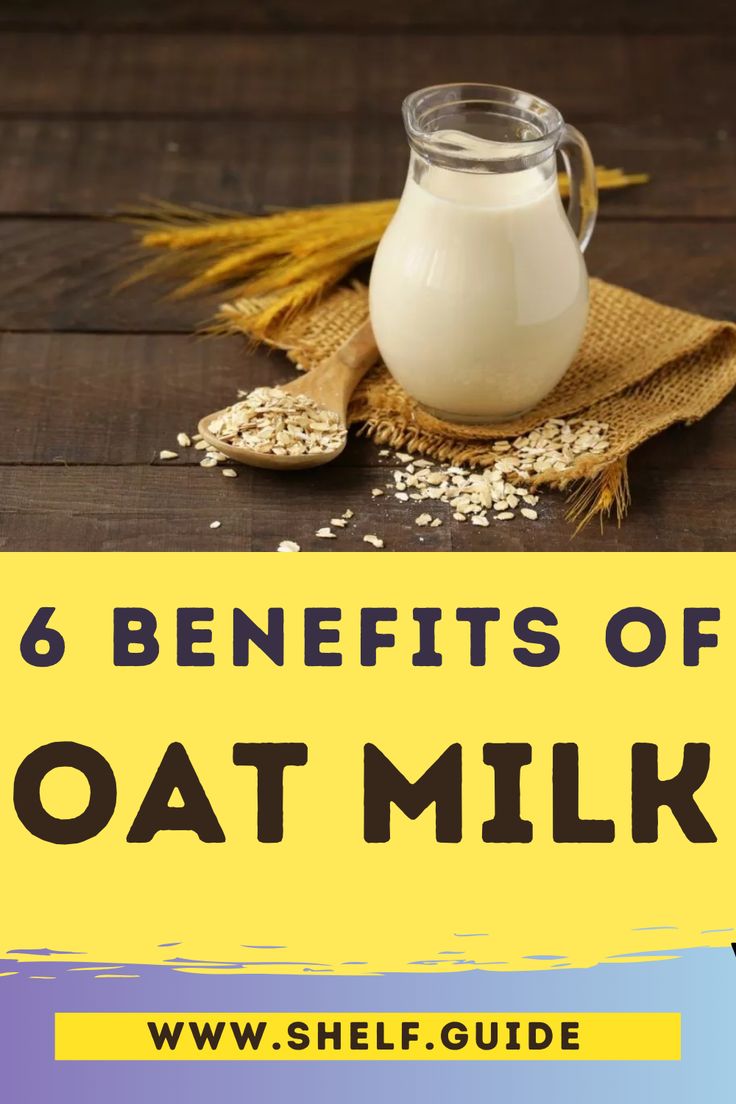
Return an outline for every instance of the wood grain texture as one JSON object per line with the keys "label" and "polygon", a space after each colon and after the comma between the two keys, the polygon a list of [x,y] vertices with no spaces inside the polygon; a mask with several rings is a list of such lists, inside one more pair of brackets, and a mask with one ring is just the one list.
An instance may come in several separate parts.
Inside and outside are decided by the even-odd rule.
{"label": "wood grain texture", "polygon": [[[391,197],[400,193],[406,172],[408,149],[398,110],[391,117],[377,118],[367,116],[251,118],[241,120],[0,118],[0,147],[3,151],[3,171],[0,175],[0,214],[102,214],[146,196],[182,203],[200,202],[235,210],[259,210],[266,206],[300,205]],[[583,127],[598,163],[651,174],[649,185],[606,194],[601,201],[600,218],[736,217],[736,148],[731,138],[732,129],[711,118],[648,123],[633,118],[617,123],[589,122]]]}
{"label": "wood grain texture", "polygon": [[[422,85],[464,79],[482,79],[492,74],[495,82],[529,88],[550,100],[571,117],[605,117],[614,105],[634,107],[643,90],[633,90],[624,39],[617,36],[524,36],[480,35],[232,34],[34,34],[7,34],[0,37],[0,70],[3,74],[2,113],[77,115],[207,116],[327,113],[331,117],[359,112],[395,114],[405,94]],[[692,39],[691,72],[694,80],[706,61],[711,69],[730,63],[723,40],[700,35]]]}
{"label": "wood grain texture", "polygon": [[[235,399],[238,388],[252,386],[258,379],[273,382],[291,373],[282,358],[259,352],[246,357],[243,343],[236,339],[206,343],[182,336],[36,335],[5,334],[0,337],[0,368],[4,383],[0,393],[0,462],[98,464],[151,463],[161,449],[175,448],[176,434],[182,430],[193,433],[200,416]],[[195,465],[202,456],[192,450],[187,461]]]}
{"label": "wood grain texture", "polygon": [[[292,371],[282,356],[248,352],[242,340],[197,341],[188,334],[216,302],[166,303],[152,285],[112,296],[129,230],[89,218],[146,193],[179,202],[203,201],[241,209],[389,196],[402,186],[407,150],[397,107],[411,88],[461,77],[514,84],[544,95],[584,129],[599,161],[653,174],[652,185],[606,198],[588,260],[592,272],[678,306],[734,319],[733,258],[736,254],[736,157],[733,151],[733,10],[710,0],[694,9],[660,0],[597,5],[581,0],[553,6],[539,0],[421,4],[416,0],[362,4],[235,3],[231,0],[104,3],[7,2],[0,6],[0,26],[23,28],[0,34],[0,332],[0,473],[0,549],[271,550],[284,538],[297,539],[304,549],[368,551],[361,535],[375,531],[395,550],[719,550],[733,548],[735,523],[736,401],[732,398],[696,427],[672,429],[636,452],[631,463],[633,508],[624,527],[589,528],[573,543],[561,496],[549,493],[540,500],[540,522],[493,523],[486,531],[450,520],[430,532],[414,526],[415,509],[369,492],[390,476],[373,444],[353,435],[343,457],[323,470],[287,476],[243,469],[234,481],[198,466],[198,454],[186,451],[173,463],[156,460],[202,413],[234,398],[237,388],[286,378]],[[356,522],[334,542],[319,541],[313,532],[350,505]]]}
{"label": "wood grain texture", "polygon": [[[211,317],[221,296],[176,302],[164,298],[164,289],[154,282],[113,293],[127,269],[121,268],[121,258],[129,256],[130,232],[127,227],[101,222],[54,219],[0,219],[0,329],[40,331],[191,332],[197,325]],[[591,273],[678,307],[721,318],[736,319],[736,302],[733,295],[734,257],[736,253],[736,220],[722,223],[703,221],[673,222],[601,222],[597,227],[586,259]]]}
{"label": "wood grain texture", "polygon": [[[318,474],[285,475],[263,472],[228,481],[216,472],[187,467],[165,470],[161,467],[0,467],[0,550],[155,551],[239,550],[274,551],[282,539],[296,540],[304,551],[374,551],[361,541],[364,533],[374,533],[384,538],[387,551],[725,551],[733,548],[733,471],[700,469],[697,483],[688,467],[638,470],[646,458],[642,455],[633,464],[634,505],[623,527],[592,525],[575,539],[564,517],[564,499],[551,493],[539,502],[540,521],[493,522],[486,530],[447,519],[439,529],[419,530],[404,504],[369,497],[378,475],[366,467],[327,467]],[[356,511],[352,524],[333,541],[316,539],[315,530],[348,505]],[[211,520],[221,520],[221,529],[209,530]]]}
{"label": "wood grain texture", "polygon": [[[295,371],[281,352],[249,351],[239,338],[198,341],[177,335],[18,334],[0,334],[0,464],[139,465],[163,463],[166,468],[197,464],[201,457],[197,450],[177,450],[176,435],[183,430],[191,434],[203,413],[235,398],[237,391],[264,383],[273,385],[293,377]],[[685,433],[663,434],[650,449],[656,467],[689,465],[695,478],[699,467],[727,469],[732,462],[736,428],[736,397]],[[335,461],[336,466],[377,466],[376,450],[368,441],[351,433],[351,452]],[[157,462],[158,451],[169,447],[181,453],[178,461]],[[684,441],[692,452],[678,455]]]}
{"label": "wood grain texture", "polygon": [[430,4],[423,0],[327,0],[306,4],[301,0],[219,0],[157,0],[156,4],[146,0],[53,0],[5,0],[0,9],[0,27],[125,30],[136,29],[160,31],[182,30],[275,29],[285,30],[330,29],[401,30],[411,34],[418,29],[440,28],[450,33],[471,30],[488,30],[522,33],[531,31],[604,33],[645,31],[690,33],[705,29],[716,31],[736,28],[733,5],[724,0],[702,0],[697,5],[661,0],[619,0],[615,3],[598,4],[585,0],[527,0],[522,4],[515,0],[435,0]]}
{"label": "wood grain texture", "polygon": [[173,302],[165,298],[167,288],[157,284],[136,285],[119,291],[122,280],[132,271],[130,262],[133,255],[131,229],[124,225],[78,220],[0,219],[0,329],[62,331],[170,332],[192,333],[198,324],[213,315],[218,298]]}
{"label": "wood grain texture", "polygon": [[[729,548],[736,525],[736,498],[732,495],[733,443],[736,438],[736,401],[730,400],[697,426],[671,429],[639,450],[632,460],[633,511],[623,527],[590,528],[571,544],[572,530],[564,518],[564,498],[550,492],[541,498],[537,524],[518,518],[508,525],[493,522],[490,531],[451,521],[447,506],[436,507],[444,526],[427,532],[413,525],[420,506],[397,503],[389,494],[372,500],[371,488],[389,483],[392,464],[369,442],[353,436],[342,458],[322,470],[288,475],[239,469],[238,480],[225,480],[219,470],[200,469],[198,451],[176,447],[176,432],[190,430],[210,397],[230,399],[237,387],[281,380],[291,370],[282,357],[261,353],[245,358],[239,340],[202,344],[174,336],[5,335],[0,344],[0,363],[6,385],[0,393],[0,548],[146,549],[233,548],[270,550],[287,537],[316,550],[362,550],[362,533],[375,532],[393,549],[684,550]],[[349,506],[356,512],[356,526],[325,546],[313,533]],[[179,450],[178,461],[158,461],[160,448]],[[224,522],[215,535],[208,529],[212,519]]]}
{"label": "wood grain texture", "polygon": [[570,121],[657,122],[666,129],[675,119],[721,125],[733,121],[733,37],[726,35],[572,35],[312,34],[93,34],[7,33],[0,36],[0,71],[3,75],[0,115],[90,116],[267,117],[275,114],[390,115],[394,118],[406,93],[428,84],[484,79],[529,90],[553,102]]}

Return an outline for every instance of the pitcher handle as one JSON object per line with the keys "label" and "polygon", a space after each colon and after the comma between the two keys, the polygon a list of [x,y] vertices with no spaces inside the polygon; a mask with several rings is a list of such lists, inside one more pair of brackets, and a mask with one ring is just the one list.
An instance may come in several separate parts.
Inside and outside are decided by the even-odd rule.
{"label": "pitcher handle", "polygon": [[592,235],[596,219],[598,206],[595,164],[589,147],[583,135],[575,128],[565,124],[558,148],[564,162],[569,179],[569,199],[567,211],[569,220],[578,238],[581,251],[585,251]]}

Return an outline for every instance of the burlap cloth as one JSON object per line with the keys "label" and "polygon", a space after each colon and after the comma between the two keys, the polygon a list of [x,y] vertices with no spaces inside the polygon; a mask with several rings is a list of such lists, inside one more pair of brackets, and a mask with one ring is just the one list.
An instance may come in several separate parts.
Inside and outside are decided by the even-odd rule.
{"label": "burlap cloth", "polygon": [[[552,417],[580,417],[608,424],[609,447],[604,453],[581,455],[566,472],[545,472],[534,481],[562,488],[578,483],[572,514],[582,520],[615,507],[621,517],[629,500],[625,460],[636,447],[674,423],[697,421],[717,405],[736,384],[736,326],[665,306],[594,277],[590,284],[590,314],[584,340],[575,361],[553,392],[539,406],[508,423],[466,427],[443,422],[426,413],[395,383],[383,364],[369,372],[350,404],[349,419],[378,442],[455,463],[487,465],[499,457],[492,446],[497,438],[513,438]],[[368,316],[367,288],[359,284],[337,289],[280,333],[277,343],[299,367],[308,370],[332,354]],[[247,316],[257,304],[243,299],[227,308],[235,325],[238,314],[247,327]]]}

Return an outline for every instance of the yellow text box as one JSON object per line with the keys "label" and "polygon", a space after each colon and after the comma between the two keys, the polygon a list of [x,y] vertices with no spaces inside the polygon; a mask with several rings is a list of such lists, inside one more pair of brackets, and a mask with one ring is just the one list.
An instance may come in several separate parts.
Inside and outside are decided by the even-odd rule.
{"label": "yellow text box", "polygon": [[[0,743],[0,834],[7,891],[0,919],[0,947],[62,950],[66,960],[171,963],[176,969],[212,972],[341,972],[547,969],[551,963],[583,966],[640,953],[653,957],[685,947],[727,943],[734,918],[730,880],[736,846],[736,747],[730,722],[736,651],[736,557],[730,555],[448,554],[381,555],[83,554],[7,554],[3,557],[0,668],[3,674],[3,731]],[[94,839],[60,846],[31,835],[14,809],[14,778],[25,756],[50,741],[72,741],[91,746],[108,761],[118,787],[114,814]],[[372,742],[409,778],[416,779],[453,743],[462,745],[462,839],[437,843],[433,806],[413,820],[392,808],[390,842],[364,842],[363,756]],[[678,773],[687,741],[708,742],[711,768],[696,797],[718,840],[697,845],[686,838],[668,808],[661,808],[658,842],[642,844],[632,840],[632,743],[656,742],[663,777]],[[148,844],[125,840],[167,748],[173,741],[183,744],[222,828],[225,841],[205,843],[190,831],[159,831]],[[232,762],[235,741],[298,741],[308,745],[308,763],[285,768],[283,841],[263,844],[256,836],[256,771]],[[494,814],[493,769],[482,761],[486,742],[529,741],[533,760],[521,772],[520,812],[534,827],[530,843],[485,843],[481,826]],[[611,843],[562,844],[553,839],[553,747],[575,741],[580,755],[579,816],[616,823]],[[655,664],[637,670],[616,663],[605,648],[605,626],[614,612],[634,604],[655,610],[667,629],[666,648]],[[146,667],[113,665],[112,610],[132,606],[150,609],[157,619],[158,659]],[[241,608],[261,627],[274,606],[284,610],[285,652],[281,667],[253,646],[248,667],[232,665],[232,609]],[[547,667],[524,666],[516,656],[515,614],[533,605],[554,611],[560,657]],[[211,608],[210,667],[177,666],[177,608]],[[55,607],[50,622],[64,637],[65,653],[58,665],[34,668],[21,658],[19,642],[40,606]],[[338,640],[323,647],[341,654],[340,666],[305,665],[304,609],[340,609]],[[703,649],[698,667],[683,665],[683,608],[719,606],[718,647]],[[86,802],[85,782],[73,771],[59,770],[43,783],[41,798],[57,816],[73,816]],[[361,664],[360,610],[389,607],[397,614],[378,629],[395,635],[395,647],[378,649],[374,667]],[[455,616],[458,608],[497,606],[498,620],[488,624],[486,665],[470,664],[468,624]],[[442,664],[417,667],[417,607],[441,610],[434,639]]]}
{"label": "yellow text box", "polygon": [[407,1061],[428,1060],[559,1061],[676,1060],[680,1058],[680,1015],[675,1013],[422,1013],[225,1013],[56,1013],[55,1052],[56,1060],[132,1061],[231,1060]]}

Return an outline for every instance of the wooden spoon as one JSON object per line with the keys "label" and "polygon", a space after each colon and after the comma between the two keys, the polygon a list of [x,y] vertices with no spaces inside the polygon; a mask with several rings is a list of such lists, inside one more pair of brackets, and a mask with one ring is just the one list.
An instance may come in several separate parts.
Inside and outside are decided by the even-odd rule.
{"label": "wooden spoon", "polygon": [[[378,359],[378,351],[369,321],[366,321],[328,360],[284,385],[279,385],[280,389],[288,393],[308,396],[321,406],[338,414],[342,425],[346,426],[348,403],[356,387],[366,372]],[[197,430],[206,442],[234,461],[262,468],[293,470],[319,466],[334,460],[345,448],[347,437],[333,450],[301,455],[276,455],[221,441],[209,431],[209,424],[225,411],[218,411],[201,418]]]}

